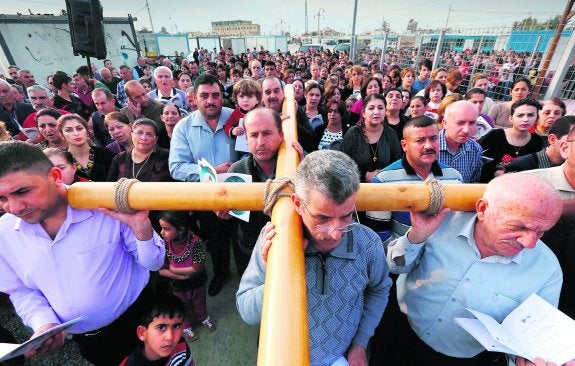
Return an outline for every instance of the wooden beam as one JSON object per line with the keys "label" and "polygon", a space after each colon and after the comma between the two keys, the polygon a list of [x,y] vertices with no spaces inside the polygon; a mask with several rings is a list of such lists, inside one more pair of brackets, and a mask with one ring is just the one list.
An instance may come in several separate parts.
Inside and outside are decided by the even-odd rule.
{"label": "wooden beam", "polygon": [[[159,182],[155,183],[137,182],[131,188],[128,195],[128,200],[130,207],[136,210],[221,210],[234,209],[256,211],[262,211],[265,183],[189,183],[179,182],[165,183]],[[429,206],[430,192],[428,186],[422,183],[410,184],[402,184],[390,183],[380,184],[362,183],[358,194],[356,206],[359,211],[370,210],[407,210],[424,211]],[[100,207],[114,209],[114,183],[90,182],[80,182],[68,187],[68,198],[71,205],[76,208],[83,209],[94,209]],[[485,188],[485,184],[444,184],[445,196],[445,206],[454,210],[467,211],[475,211],[475,201],[481,197]]]}

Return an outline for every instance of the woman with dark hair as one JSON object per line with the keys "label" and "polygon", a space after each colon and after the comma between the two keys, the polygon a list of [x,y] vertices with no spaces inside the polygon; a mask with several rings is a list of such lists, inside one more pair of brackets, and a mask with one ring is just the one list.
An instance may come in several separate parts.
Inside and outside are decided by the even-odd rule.
{"label": "woman with dark hair", "polygon": [[321,104],[322,96],[322,91],[320,86],[317,82],[309,81],[305,89],[305,93],[306,103],[304,110],[308,118],[308,120],[312,128],[315,129],[320,126],[324,124],[323,112],[325,112]]}
{"label": "woman with dark hair", "polygon": [[332,101],[326,104],[327,112],[327,123],[320,126],[315,130],[319,143],[318,149],[332,148],[334,142],[342,140],[348,129],[348,116],[345,104],[342,100],[336,101]]}
{"label": "woman with dark hair", "polygon": [[173,131],[176,125],[182,118],[182,112],[175,104],[167,103],[162,108],[161,120],[164,124],[166,128],[166,132],[169,138],[171,139]]}
{"label": "woman with dark hair", "polygon": [[399,69],[394,69],[396,68],[392,69],[388,72],[388,75],[391,79],[391,88],[397,88],[400,86],[401,82],[401,73]]}
{"label": "woman with dark hair", "polygon": [[401,113],[401,109],[403,104],[403,96],[399,88],[393,88],[386,90],[384,95],[386,103],[386,107],[384,123],[388,126],[395,131],[398,139],[401,140],[403,135],[403,126],[405,125],[406,119],[405,115]]}
{"label": "woman with dark hair", "polygon": [[107,177],[107,181],[116,181],[121,178],[137,179],[146,182],[167,182],[172,181],[168,167],[168,160],[169,150],[157,146],[159,128],[155,121],[145,118],[140,118],[133,122],[132,127],[132,139],[133,147],[131,150],[122,152],[115,156],[111,164]]}
{"label": "woman with dark hair", "polygon": [[490,131],[478,141],[484,150],[484,156],[493,159],[489,162],[484,164],[481,176],[481,182],[486,183],[495,177],[503,174],[508,163],[521,156],[540,151],[543,146],[542,140],[536,135],[528,131],[536,122],[538,117],[538,111],[542,109],[540,103],[532,99],[522,99],[513,103],[510,109],[510,115],[509,120],[512,125],[512,128],[494,129]]}
{"label": "woman with dark hair", "polygon": [[64,139],[68,144],[68,151],[72,154],[77,170],[77,174],[81,177],[94,181],[105,181],[113,158],[115,154],[107,148],[96,146],[91,146],[88,131],[88,125],[87,121],[77,114],[68,114],[60,117],[57,122],[59,130]]}
{"label": "woman with dark hair", "polygon": [[305,88],[304,83],[300,78],[295,78],[292,83],[294,90],[294,97],[299,107],[302,107],[306,105],[306,101],[304,93]]}
{"label": "woman with dark hair", "polygon": [[531,86],[528,79],[523,77],[515,80],[511,85],[510,91],[511,101],[500,103],[495,105],[489,110],[488,114],[498,127],[513,127],[510,118],[511,106],[516,102],[529,96]]}
{"label": "woman with dark hair", "polygon": [[340,150],[348,155],[357,163],[361,176],[362,182],[370,182],[372,177],[376,175],[378,171],[397,159],[401,158],[402,152],[396,133],[384,123],[386,112],[386,99],[380,94],[375,93],[367,97],[364,102],[364,106],[362,112],[362,118],[359,124],[350,128],[343,138]]}
{"label": "woman with dark hair", "polygon": [[530,129],[530,132],[533,132],[540,136],[544,137],[543,140],[545,146],[547,146],[547,136],[549,135],[549,131],[557,119],[558,119],[566,115],[566,105],[560,98],[554,97],[550,99],[542,102],[542,108],[539,112],[539,116],[537,121],[535,125]]}
{"label": "woman with dark hair", "polygon": [[59,111],[51,108],[45,108],[36,113],[35,119],[36,126],[43,141],[39,142],[39,147],[43,149],[45,148],[52,147],[59,148],[64,150],[68,150],[68,143],[63,138],[58,129],[57,120],[63,115]]}
{"label": "woman with dark hair", "polygon": [[104,120],[104,124],[114,141],[105,147],[116,154],[125,151],[132,149],[131,130],[131,125],[127,116],[121,112],[115,111],[107,114]]}
{"label": "woman with dark hair", "polygon": [[358,99],[353,105],[350,110],[349,116],[350,114],[349,120],[351,125],[355,125],[359,121],[361,113],[363,109],[363,98],[376,93],[381,94],[382,92],[381,84],[380,80],[372,76],[365,79],[362,85],[361,92],[362,99]]}

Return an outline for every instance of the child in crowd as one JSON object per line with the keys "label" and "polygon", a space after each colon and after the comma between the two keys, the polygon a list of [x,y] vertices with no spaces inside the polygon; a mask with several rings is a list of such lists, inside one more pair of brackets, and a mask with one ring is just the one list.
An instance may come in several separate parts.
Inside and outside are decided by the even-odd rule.
{"label": "child in crowd", "polygon": [[233,95],[232,97],[236,107],[225,124],[224,130],[228,136],[233,137],[241,135],[245,133],[244,128],[239,126],[241,120],[247,112],[255,108],[260,104],[262,97],[262,89],[259,83],[252,79],[243,79],[233,85]]}
{"label": "child in crowd", "polygon": [[201,321],[201,325],[210,331],[216,330],[216,324],[207,313],[206,298],[206,290],[207,274],[204,266],[206,251],[204,242],[193,232],[191,227],[192,219],[187,211],[161,211],[159,217],[159,221],[161,228],[161,235],[165,241],[166,251],[166,260],[164,267],[160,269],[159,274],[169,280],[169,287],[172,293],[183,301],[186,311],[186,317],[183,332],[183,337],[190,342],[197,340],[199,336],[192,330],[192,324]]}
{"label": "child in crowd", "polygon": [[186,341],[182,338],[183,324],[185,313],[184,306],[181,300],[174,296],[169,294],[158,297],[149,307],[143,316],[136,330],[138,338],[143,342],[142,347],[135,350],[123,360],[120,366],[194,366],[195,364],[191,353]]}

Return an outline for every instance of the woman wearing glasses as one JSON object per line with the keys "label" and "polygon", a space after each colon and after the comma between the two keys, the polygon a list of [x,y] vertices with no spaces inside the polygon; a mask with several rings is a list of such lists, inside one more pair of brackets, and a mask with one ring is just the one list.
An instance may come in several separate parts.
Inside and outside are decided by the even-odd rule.
{"label": "woman wearing glasses", "polygon": [[77,114],[67,114],[58,118],[57,124],[61,135],[68,145],[68,151],[73,155],[73,162],[76,167],[78,176],[92,181],[106,181],[106,177],[111,163],[114,156],[113,152],[104,147],[92,146],[89,137],[87,121]]}
{"label": "woman wearing glasses", "polygon": [[132,138],[133,148],[129,151],[122,152],[115,156],[111,165],[108,176],[108,181],[116,181],[121,178],[132,178],[147,182],[153,182],[172,181],[169,173],[168,164],[168,160],[169,150],[157,146],[159,128],[154,121],[146,118],[141,118],[133,122],[132,129]]}
{"label": "woman wearing glasses", "polygon": [[323,124],[315,130],[319,141],[318,149],[333,148],[334,143],[342,140],[348,129],[348,123],[347,112],[345,102],[340,100],[338,101],[332,101],[326,104],[327,124]]}

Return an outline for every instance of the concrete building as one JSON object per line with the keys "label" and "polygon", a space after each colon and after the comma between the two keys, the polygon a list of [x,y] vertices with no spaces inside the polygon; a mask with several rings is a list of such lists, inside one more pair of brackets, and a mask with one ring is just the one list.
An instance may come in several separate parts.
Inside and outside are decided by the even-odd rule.
{"label": "concrete building", "polygon": [[244,36],[248,35],[255,36],[261,35],[260,24],[255,24],[250,21],[236,20],[232,20],[230,21],[222,21],[212,22],[212,32],[221,36]]}

